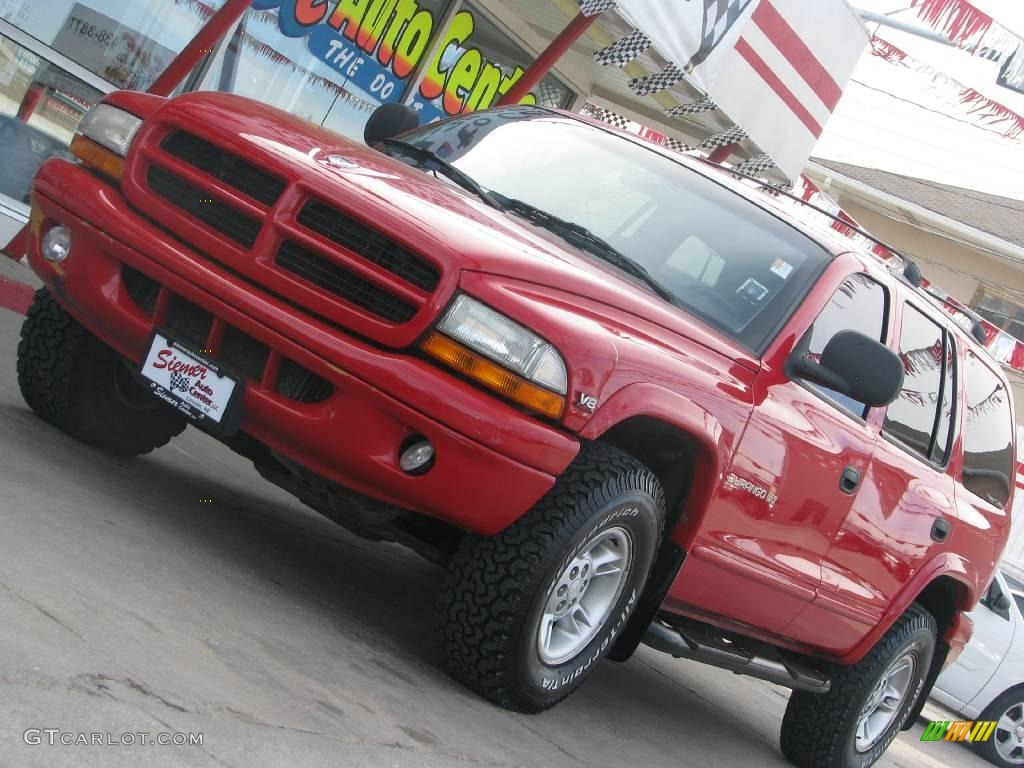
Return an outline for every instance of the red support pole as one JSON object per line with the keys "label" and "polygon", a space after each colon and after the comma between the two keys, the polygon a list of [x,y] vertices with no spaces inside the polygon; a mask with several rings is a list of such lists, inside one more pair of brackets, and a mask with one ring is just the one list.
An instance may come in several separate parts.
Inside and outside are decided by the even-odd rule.
{"label": "red support pole", "polygon": [[718,164],[722,163],[729,158],[738,145],[736,142],[716,149],[707,157],[708,161]]}
{"label": "red support pole", "polygon": [[596,20],[599,14],[589,16],[579,13],[549,45],[498,102],[499,106],[517,104],[525,97]]}
{"label": "red support pole", "polygon": [[148,89],[149,93],[164,96],[170,95],[184,80],[192,70],[241,17],[251,5],[252,0],[228,0],[221,8],[215,12],[194,37],[170,63]]}
{"label": "red support pole", "polygon": [[3,254],[19,262],[26,254],[28,245],[28,226],[26,225],[19,230],[7,245],[3,246],[2,250]]}
{"label": "red support pole", "polygon": [[46,91],[46,87],[42,83],[34,82],[29,86],[19,106],[17,113],[17,118],[23,122],[27,123],[38,106],[42,99]]}

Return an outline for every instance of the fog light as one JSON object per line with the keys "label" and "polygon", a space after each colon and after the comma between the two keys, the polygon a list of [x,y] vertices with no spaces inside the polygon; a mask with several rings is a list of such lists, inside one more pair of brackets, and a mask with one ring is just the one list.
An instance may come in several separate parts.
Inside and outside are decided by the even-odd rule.
{"label": "fog light", "polygon": [[62,226],[54,226],[47,231],[42,238],[40,246],[43,257],[48,261],[52,263],[59,263],[66,259],[69,254],[71,245],[71,236],[69,230]]}
{"label": "fog light", "polygon": [[415,475],[424,473],[432,466],[435,456],[434,445],[424,438],[417,438],[402,451],[399,462],[401,469],[407,473]]}

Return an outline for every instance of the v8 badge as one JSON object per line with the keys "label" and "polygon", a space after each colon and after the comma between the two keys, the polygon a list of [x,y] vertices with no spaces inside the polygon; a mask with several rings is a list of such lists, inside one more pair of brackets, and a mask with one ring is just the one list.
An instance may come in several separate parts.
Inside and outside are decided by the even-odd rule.
{"label": "v8 badge", "polygon": [[575,401],[575,406],[590,413],[594,413],[598,404],[598,400],[596,396],[582,392],[578,392]]}

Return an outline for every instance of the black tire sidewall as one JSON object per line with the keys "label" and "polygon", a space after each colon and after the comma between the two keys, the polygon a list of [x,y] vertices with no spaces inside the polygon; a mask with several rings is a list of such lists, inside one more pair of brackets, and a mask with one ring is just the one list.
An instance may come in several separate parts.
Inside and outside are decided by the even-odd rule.
{"label": "black tire sidewall", "polygon": [[19,385],[26,401],[43,419],[72,437],[116,455],[131,456],[143,454],[166,443],[186,427],[184,418],[151,394],[134,373],[134,366],[80,324],[44,289],[36,293],[23,325],[18,350]]}
{"label": "black tire sidewall", "polygon": [[[976,720],[983,721],[998,721],[1001,715],[1014,704],[1024,703],[1024,688],[1017,688],[1005,691],[988,706]],[[971,744],[973,750],[979,755],[995,765],[1007,768],[1013,768],[1019,764],[1006,762],[999,754],[995,746],[996,742],[996,732],[994,729],[992,735],[984,741]]]}
{"label": "black tire sidewall", "polygon": [[[921,691],[933,658],[935,647],[935,637],[925,629],[914,630],[885,662],[879,665],[878,674],[860,693],[852,709],[842,747],[843,757],[842,766],[850,768],[860,768],[873,765],[888,748],[898,735]],[[915,679],[913,680],[910,694],[904,699],[897,717],[891,722],[882,737],[872,748],[865,752],[858,752],[855,743],[857,726],[861,712],[876,683],[888,670],[895,661],[903,656],[909,650],[914,650],[916,658]]]}
{"label": "black tire sidewall", "polygon": [[[634,490],[622,494],[595,510],[561,550],[560,554],[544,571],[537,583],[533,597],[525,611],[516,650],[516,674],[520,690],[542,707],[562,699],[583,681],[599,660],[605,656],[624,627],[638,600],[654,559],[660,536],[660,514],[654,499],[643,491]],[[601,628],[589,644],[571,659],[557,666],[549,666],[540,659],[536,642],[543,611],[556,578],[589,542],[602,531],[617,527],[624,529],[630,536],[633,549],[629,573],[625,585]]]}

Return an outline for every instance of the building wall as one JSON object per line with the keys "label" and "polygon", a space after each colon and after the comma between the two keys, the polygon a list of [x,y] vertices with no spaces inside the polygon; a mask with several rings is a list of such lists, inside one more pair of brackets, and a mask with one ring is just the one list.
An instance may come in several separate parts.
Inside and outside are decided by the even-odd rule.
{"label": "building wall", "polygon": [[870,232],[916,260],[926,278],[940,286],[962,302],[970,304],[983,281],[996,286],[1018,286],[1024,289],[1024,264],[1015,264],[1009,261],[954,242],[866,209],[841,198],[839,202],[854,219]]}

